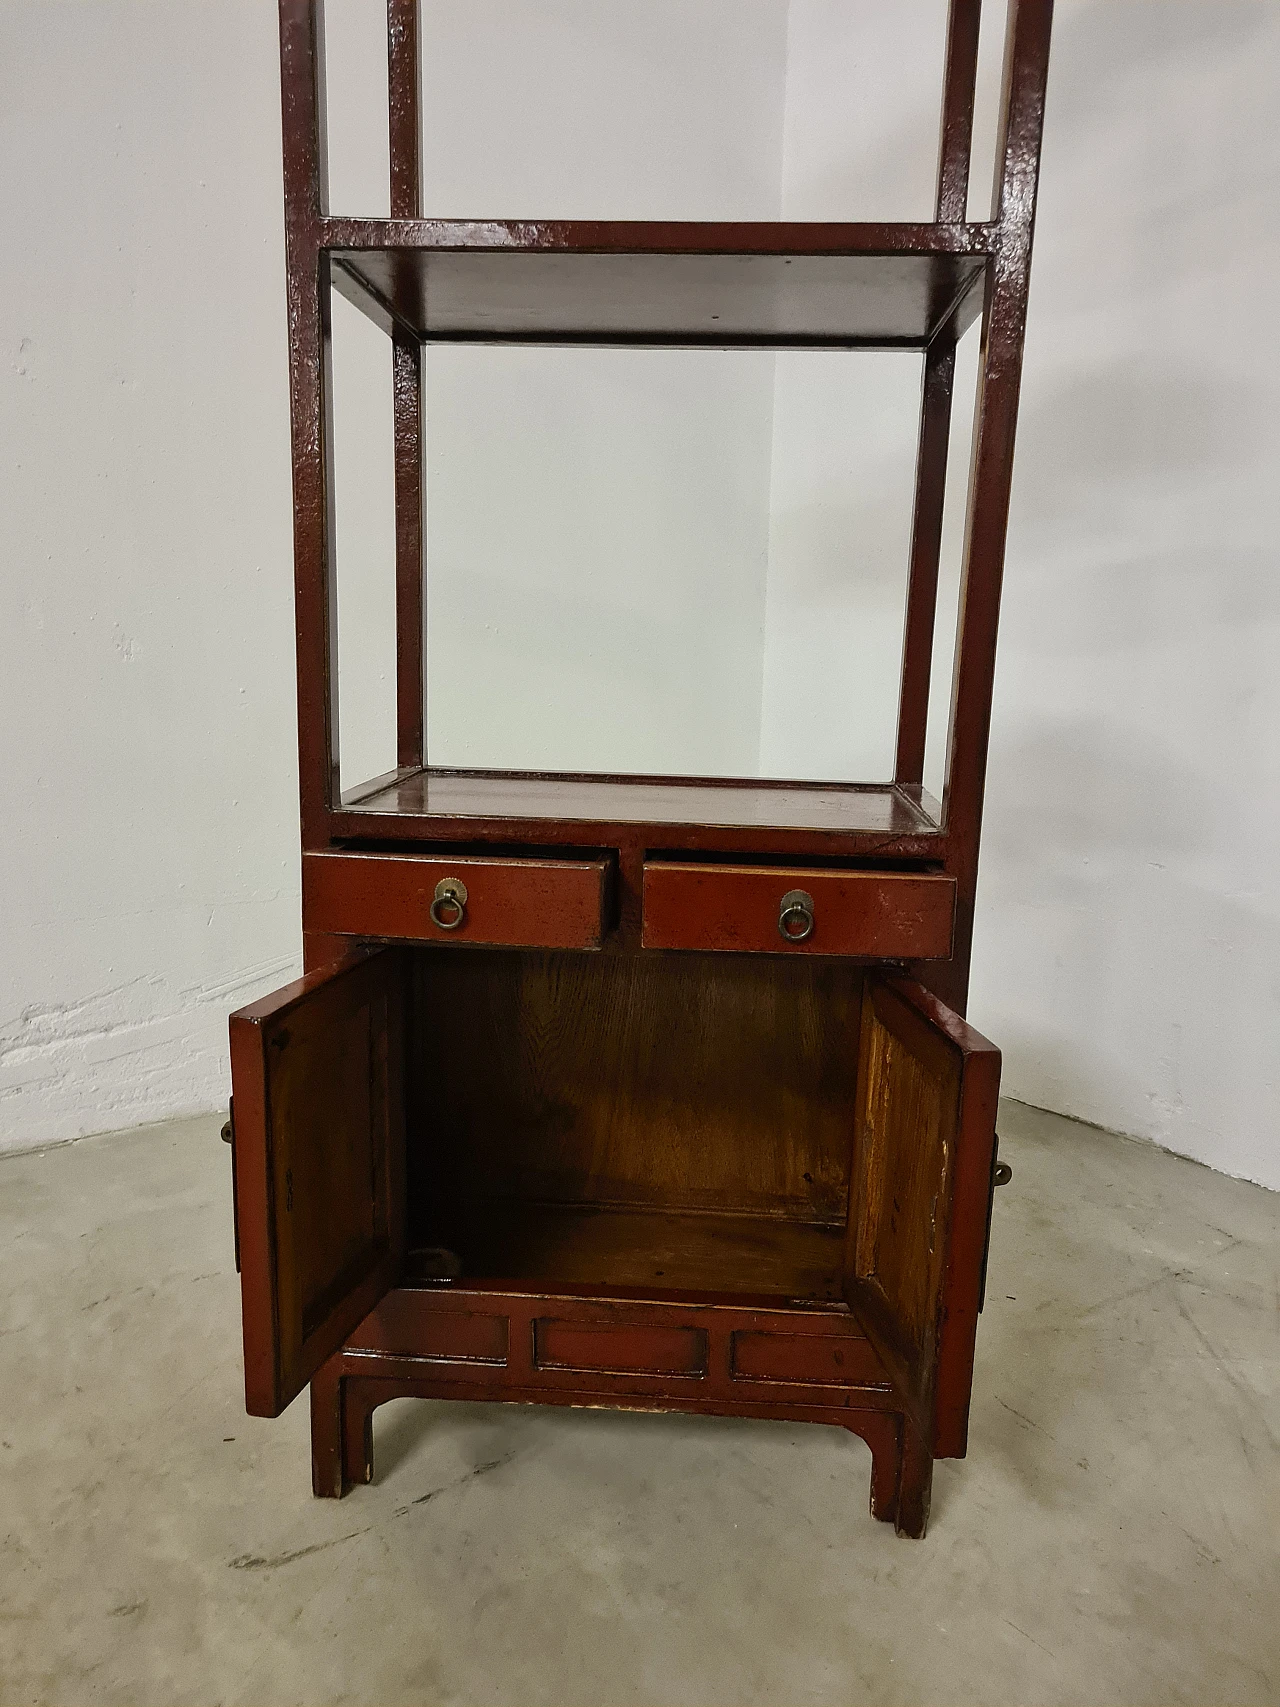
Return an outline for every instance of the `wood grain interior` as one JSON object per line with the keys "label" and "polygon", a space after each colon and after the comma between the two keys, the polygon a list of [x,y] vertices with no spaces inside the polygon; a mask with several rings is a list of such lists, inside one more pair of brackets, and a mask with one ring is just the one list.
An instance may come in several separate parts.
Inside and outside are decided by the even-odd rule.
{"label": "wood grain interior", "polygon": [[324,978],[301,983],[242,1011],[231,1021],[237,1133],[237,1178],[266,1210],[251,1251],[243,1252],[247,1282],[271,1297],[270,1328],[254,1346],[250,1397],[256,1414],[276,1415],[387,1286],[402,1261],[405,1134],[404,1038],[405,966],[401,956],[389,951]]}
{"label": "wood grain interior", "polygon": [[846,1216],[862,973],[847,963],[686,954],[591,955],[532,951],[451,953],[425,949],[415,953],[411,1056],[410,1210],[414,1234],[465,1205],[557,1204],[752,1215],[843,1227]]}
{"label": "wood grain interior", "polygon": [[[276,1138],[274,1190],[276,1243],[282,1257],[279,1305],[285,1358],[295,1356],[304,1339],[327,1314],[336,1297],[350,1290],[352,1272],[369,1267],[372,1253],[386,1236],[383,1209],[375,1190],[380,1149],[385,1149],[389,1112],[381,1102],[382,1079],[377,1056],[385,1046],[386,1021],[376,998],[333,1020],[313,1040],[297,1018],[272,1041],[283,1039],[271,1088],[272,1128]],[[323,1147],[314,1141],[317,1131],[327,1136]]]}
{"label": "wood grain interior", "polygon": [[508,1202],[448,1206],[432,1221],[436,1239],[459,1257],[460,1279],[479,1277],[523,1283],[586,1285],[595,1287],[765,1296],[801,1300],[840,1299],[843,1228],[777,1218],[671,1210],[626,1210],[594,1206]]}
{"label": "wood grain interior", "polygon": [[923,1421],[930,1402],[934,1378],[954,1185],[955,1145],[961,1093],[962,1055],[894,992],[872,985],[864,999],[860,1051],[860,1074],[846,1263],[851,1295],[903,1390],[912,1394]]}

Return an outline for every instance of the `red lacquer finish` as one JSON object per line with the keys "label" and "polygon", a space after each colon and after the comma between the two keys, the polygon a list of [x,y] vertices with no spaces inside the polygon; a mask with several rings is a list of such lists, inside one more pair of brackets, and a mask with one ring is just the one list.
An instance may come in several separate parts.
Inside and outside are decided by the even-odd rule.
{"label": "red lacquer finish", "polygon": [[[476,945],[598,949],[606,926],[611,862],[605,859],[585,860],[504,859],[473,856],[406,856],[361,852],[328,852],[303,855],[303,907],[310,926],[326,934],[420,942],[459,947]],[[441,883],[462,883],[466,896],[459,906],[436,900]]]}
{"label": "red lacquer finish", "polygon": [[371,1412],[394,1397],[413,1396],[744,1416],[836,1424],[862,1437],[873,1450],[871,1513],[907,1534],[922,1533],[933,1459],[913,1449],[909,1425],[895,1412],[891,1383],[864,1333],[848,1309],[807,1309],[758,1301],[690,1303],[662,1297],[620,1300],[554,1291],[538,1292],[495,1283],[489,1286],[392,1291],[319,1375],[312,1388],[313,1485],[317,1494],[336,1495],[373,1477]]}
{"label": "red lacquer finish", "polygon": [[[895,224],[436,219],[423,205],[417,3],[387,0],[390,219],[334,218],[327,212],[323,30],[319,0],[280,0],[305,978],[231,1020],[235,1166],[248,1407],[273,1416],[310,1381],[314,1492],[333,1498],[372,1475],[372,1411],[400,1395],[834,1422],[871,1446],[871,1512],[908,1536],[925,1532],[934,1457],[964,1455],[992,1187],[999,1053],[963,1021],[1048,55],[1052,0],[1011,0],[993,217],[968,218],[980,0],[950,0],[933,221]],[[426,716],[423,341],[920,350],[922,391],[893,778],[869,784],[463,771],[430,766]],[[351,298],[390,338],[394,435],[397,769],[339,794],[329,316],[333,288]],[[982,313],[982,341],[944,803],[922,789],[957,338]]]}
{"label": "red lacquer finish", "polygon": [[356,958],[312,975],[233,1015],[230,1024],[237,1215],[240,1243],[247,1409],[254,1415],[276,1416],[388,1288],[403,1264],[406,966],[394,953]]}
{"label": "red lacquer finish", "polygon": [[[397,739],[397,758],[401,766],[419,767],[425,759],[425,646],[422,371],[419,341],[397,329],[392,334],[394,466],[396,535]],[[388,0],[388,53],[390,208],[393,219],[417,219],[421,214],[419,54],[417,0]]]}
{"label": "red lacquer finish", "polygon": [[[642,945],[647,948],[839,956],[902,961],[944,958],[950,953],[955,901],[955,880],[942,875],[652,862],[644,871]],[[789,897],[803,897],[786,906]]]}

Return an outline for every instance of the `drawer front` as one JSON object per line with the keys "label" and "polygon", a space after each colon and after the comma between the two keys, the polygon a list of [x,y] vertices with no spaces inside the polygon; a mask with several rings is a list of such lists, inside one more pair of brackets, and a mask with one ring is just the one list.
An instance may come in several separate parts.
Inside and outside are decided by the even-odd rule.
{"label": "drawer front", "polygon": [[647,948],[850,956],[898,960],[945,958],[951,953],[955,904],[955,880],[946,876],[649,862],[644,866],[642,943]]}
{"label": "drawer front", "polygon": [[304,854],[302,864],[303,916],[306,931],[407,941],[581,949],[598,948],[604,931],[608,860],[602,859],[573,861],[471,857],[443,858],[369,853],[321,852]]}

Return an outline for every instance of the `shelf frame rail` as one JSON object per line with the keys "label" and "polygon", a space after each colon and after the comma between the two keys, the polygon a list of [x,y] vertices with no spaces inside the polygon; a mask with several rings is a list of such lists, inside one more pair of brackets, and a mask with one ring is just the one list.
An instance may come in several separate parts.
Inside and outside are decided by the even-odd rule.
{"label": "shelf frame rail", "polygon": [[[927,985],[961,1013],[965,1012],[1015,435],[1020,387],[1053,0],[1009,0],[991,221],[967,220],[981,0],[950,0],[933,225],[883,228],[888,242],[928,239],[984,257],[982,324],[951,692],[939,860],[958,883],[954,958],[919,970]],[[301,840],[305,851],[324,849],[343,834],[339,771],[331,337],[332,248],[365,233],[376,238],[378,222],[330,219],[328,205],[322,0],[280,0],[286,255],[290,351]],[[955,370],[955,317],[938,326],[924,352],[908,581],[902,650],[894,782],[909,797],[922,790]],[[397,774],[412,774],[426,764],[426,656],[423,371],[421,344],[409,328],[392,322],[397,670]],[[387,0],[390,211],[398,243],[422,220],[418,0]]]}

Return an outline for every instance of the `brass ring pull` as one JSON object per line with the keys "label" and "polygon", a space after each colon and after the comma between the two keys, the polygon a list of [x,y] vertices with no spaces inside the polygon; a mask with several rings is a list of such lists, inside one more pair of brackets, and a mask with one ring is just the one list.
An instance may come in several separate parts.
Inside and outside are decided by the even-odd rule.
{"label": "brass ring pull", "polygon": [[802,942],[812,935],[815,927],[814,903],[811,895],[802,890],[793,890],[782,896],[778,920],[779,933],[785,941],[795,943]]}
{"label": "brass ring pull", "polygon": [[[444,878],[437,884],[429,911],[432,922],[441,930],[452,931],[459,929],[464,923],[468,892],[465,885],[458,879]],[[453,913],[452,918],[444,915],[449,912]]]}

